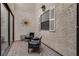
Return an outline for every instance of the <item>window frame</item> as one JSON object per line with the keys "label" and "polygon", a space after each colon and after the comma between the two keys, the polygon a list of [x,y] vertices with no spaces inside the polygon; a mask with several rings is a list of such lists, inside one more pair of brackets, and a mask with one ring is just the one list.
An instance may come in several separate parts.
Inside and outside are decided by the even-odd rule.
{"label": "window frame", "polygon": [[[39,25],[40,23],[40,30],[43,31],[52,31],[54,32],[56,28],[56,24],[55,26],[56,22],[55,17],[55,7],[54,7],[51,9],[47,10],[40,15],[40,21]],[[49,16],[47,17],[49,17],[48,22],[49,20],[49,29],[48,30],[42,29],[41,30],[41,26],[42,24],[41,23],[46,22],[47,21],[44,21],[42,22],[42,16],[48,11],[49,12]],[[51,27],[51,21],[54,21],[54,27],[53,25],[54,29],[52,30]],[[51,11],[54,10],[54,18],[51,18]]]}

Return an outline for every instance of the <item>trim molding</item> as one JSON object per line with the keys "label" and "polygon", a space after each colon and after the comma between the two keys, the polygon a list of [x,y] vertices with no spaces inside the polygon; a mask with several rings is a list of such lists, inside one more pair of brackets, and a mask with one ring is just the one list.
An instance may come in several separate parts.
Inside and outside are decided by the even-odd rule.
{"label": "trim molding", "polygon": [[50,49],[52,50],[61,56],[65,56],[61,54],[57,51],[50,47],[46,44],[42,42],[40,43],[42,43]]}

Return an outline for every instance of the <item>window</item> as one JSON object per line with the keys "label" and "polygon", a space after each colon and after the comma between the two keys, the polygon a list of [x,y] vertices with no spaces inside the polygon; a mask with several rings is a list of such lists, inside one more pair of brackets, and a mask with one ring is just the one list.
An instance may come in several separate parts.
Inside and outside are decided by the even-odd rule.
{"label": "window", "polygon": [[49,26],[50,24],[49,29],[51,31],[55,31],[55,8],[53,8],[52,10],[51,8],[49,15],[50,15],[49,18]]}
{"label": "window", "polygon": [[49,30],[49,10],[47,11],[41,15],[41,30]]}
{"label": "window", "polygon": [[55,8],[50,9],[52,10],[48,10],[43,13],[40,17],[40,22],[41,20],[40,26],[41,24],[41,30],[44,30],[55,31]]}
{"label": "window", "polygon": [[11,13],[10,14],[10,46],[12,44],[13,40],[13,17]]}

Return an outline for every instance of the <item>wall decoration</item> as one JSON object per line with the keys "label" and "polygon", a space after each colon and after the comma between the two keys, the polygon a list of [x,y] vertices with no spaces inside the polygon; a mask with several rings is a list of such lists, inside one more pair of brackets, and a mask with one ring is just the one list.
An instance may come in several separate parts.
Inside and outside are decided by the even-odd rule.
{"label": "wall decoration", "polygon": [[26,18],[22,19],[22,24],[23,26],[27,26],[29,23],[29,21],[26,21],[30,19],[24,19]]}
{"label": "wall decoration", "polygon": [[24,24],[28,24],[28,22],[26,21],[24,21]]}

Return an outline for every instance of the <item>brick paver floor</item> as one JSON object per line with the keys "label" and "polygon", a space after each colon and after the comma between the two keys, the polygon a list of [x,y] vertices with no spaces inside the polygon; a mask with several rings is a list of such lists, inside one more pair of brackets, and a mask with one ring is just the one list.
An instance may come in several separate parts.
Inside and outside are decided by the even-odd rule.
{"label": "brick paver floor", "polygon": [[40,47],[41,51],[40,53],[37,51],[33,52],[30,48],[30,53],[28,53],[28,43],[23,41],[15,41],[10,49],[10,50],[7,55],[10,56],[59,56],[59,54],[58,54],[52,50],[48,48],[48,47],[43,44],[41,44],[41,49]]}

